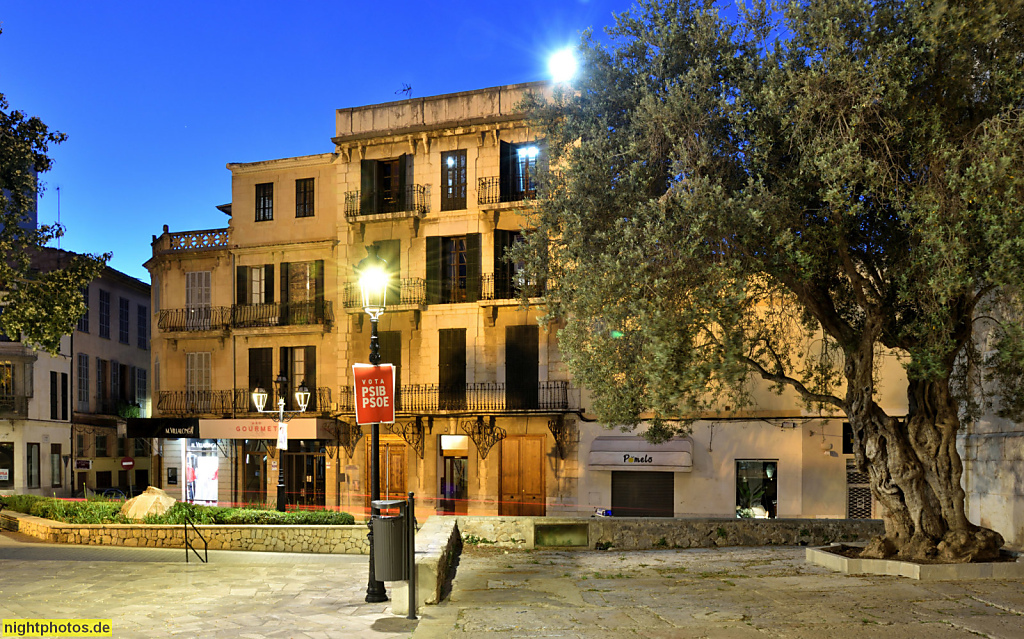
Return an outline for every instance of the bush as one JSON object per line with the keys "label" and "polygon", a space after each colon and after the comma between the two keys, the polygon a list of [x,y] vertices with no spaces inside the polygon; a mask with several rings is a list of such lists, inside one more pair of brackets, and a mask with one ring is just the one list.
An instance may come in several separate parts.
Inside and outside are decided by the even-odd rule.
{"label": "bush", "polygon": [[34,503],[28,514],[64,523],[81,524],[125,523],[129,520],[119,515],[122,502],[116,501],[90,501],[78,502],[49,498],[45,498]]}
{"label": "bush", "polygon": [[6,509],[27,514],[29,514],[33,505],[39,501],[48,499],[45,497],[34,495],[11,495],[9,496],[0,496],[0,501]]}

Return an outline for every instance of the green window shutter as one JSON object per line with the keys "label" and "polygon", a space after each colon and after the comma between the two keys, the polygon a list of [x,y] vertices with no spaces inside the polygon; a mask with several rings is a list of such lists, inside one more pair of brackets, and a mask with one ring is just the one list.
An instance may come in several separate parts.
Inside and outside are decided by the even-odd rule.
{"label": "green window shutter", "polygon": [[271,304],[274,303],[274,285],[275,281],[274,276],[274,264],[268,264],[264,266],[264,273],[265,303]]}
{"label": "green window shutter", "polygon": [[280,291],[279,308],[280,322],[283,326],[287,324],[290,316],[288,306],[289,298],[289,280],[289,263],[283,262],[280,265]]}
{"label": "green window shutter", "polygon": [[246,305],[248,302],[247,288],[248,278],[248,267],[242,266],[236,266],[236,304],[241,305]]}
{"label": "green window shutter", "polygon": [[297,380],[296,384],[304,381],[310,392],[310,397],[308,411],[315,411],[317,408],[317,386],[316,363],[316,346],[305,346],[305,376],[304,380]]}
{"label": "green window shutter", "polygon": [[500,201],[503,202],[511,201],[512,194],[514,189],[515,179],[515,170],[516,166],[513,145],[507,142],[501,141],[499,144],[500,148],[499,163],[499,172]]}
{"label": "green window shutter", "polygon": [[466,234],[466,265],[467,269],[466,282],[466,302],[475,302],[480,299],[481,285],[481,233]]}
{"label": "green window shutter", "polygon": [[377,253],[380,258],[386,261],[387,265],[387,271],[389,275],[389,284],[386,301],[388,305],[400,304],[401,284],[401,240],[382,240],[374,242],[374,245],[377,249]]}
{"label": "green window shutter", "polygon": [[372,214],[376,212],[375,201],[376,203],[377,173],[377,162],[373,160],[361,160],[361,171],[360,214]]}
{"label": "green window shutter", "polygon": [[412,202],[408,201],[407,187],[410,181],[407,178],[407,171],[412,167],[411,156],[407,154],[402,154],[398,160],[398,210],[403,211],[410,210]]}
{"label": "green window shutter", "polygon": [[324,297],[325,288],[324,281],[324,260],[317,260],[314,264],[314,283],[315,305],[315,321],[319,322],[323,322],[325,318]]}
{"label": "green window shutter", "polygon": [[426,300],[428,304],[435,304],[440,303],[441,293],[442,259],[442,238],[438,236],[424,238],[426,242]]}

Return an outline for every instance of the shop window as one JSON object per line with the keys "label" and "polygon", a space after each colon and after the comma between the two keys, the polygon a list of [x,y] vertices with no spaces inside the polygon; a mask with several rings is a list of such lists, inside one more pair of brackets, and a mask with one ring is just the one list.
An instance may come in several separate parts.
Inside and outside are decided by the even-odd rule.
{"label": "shop window", "polygon": [[736,516],[740,518],[761,518],[772,519],[777,517],[778,489],[778,460],[736,460]]}
{"label": "shop window", "polygon": [[9,489],[14,488],[15,458],[14,442],[0,442],[0,488]]}
{"label": "shop window", "polygon": [[40,443],[26,443],[26,482],[28,488],[40,488]]}

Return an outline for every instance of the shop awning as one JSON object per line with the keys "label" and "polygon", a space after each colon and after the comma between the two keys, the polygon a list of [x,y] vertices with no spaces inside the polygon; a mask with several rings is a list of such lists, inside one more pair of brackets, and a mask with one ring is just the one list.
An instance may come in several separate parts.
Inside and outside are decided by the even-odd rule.
{"label": "shop awning", "polygon": [[158,438],[162,439],[199,438],[199,420],[195,418],[127,418],[126,436],[132,438]]}
{"label": "shop awning", "polygon": [[614,470],[676,472],[691,472],[693,441],[688,438],[676,438],[660,444],[652,444],[637,436],[602,436],[595,439],[591,446],[587,467],[592,470]]}

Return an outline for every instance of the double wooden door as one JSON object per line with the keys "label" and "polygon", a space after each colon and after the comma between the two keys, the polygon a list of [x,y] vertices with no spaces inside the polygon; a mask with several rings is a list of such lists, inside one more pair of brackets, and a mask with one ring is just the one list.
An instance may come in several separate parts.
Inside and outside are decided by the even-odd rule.
{"label": "double wooden door", "polygon": [[546,437],[542,435],[535,436],[515,436],[507,437],[501,442],[499,515],[516,516],[544,516],[546,512],[545,501],[544,461],[546,442]]}
{"label": "double wooden door", "polygon": [[[393,499],[407,499],[406,482],[406,467],[407,457],[406,444],[399,438],[393,439],[382,437],[379,448],[379,459],[380,499],[384,500]],[[371,478],[371,470],[369,462],[372,458],[372,443],[367,436],[366,449],[366,458],[368,462],[365,469],[366,505],[370,508]]]}

